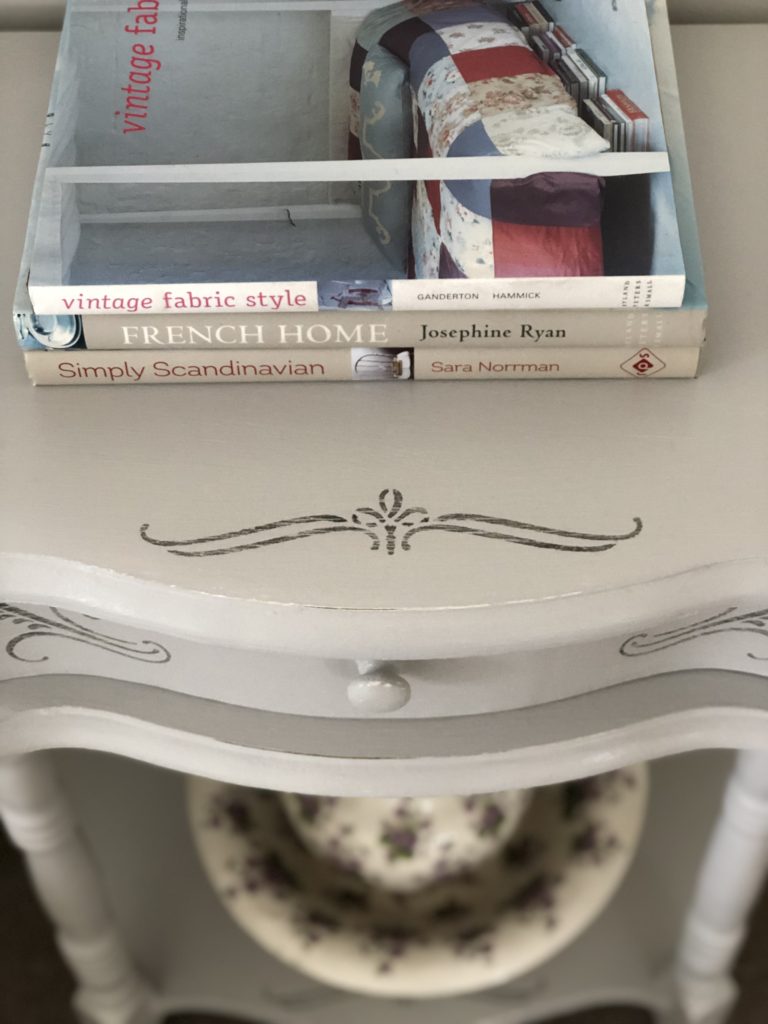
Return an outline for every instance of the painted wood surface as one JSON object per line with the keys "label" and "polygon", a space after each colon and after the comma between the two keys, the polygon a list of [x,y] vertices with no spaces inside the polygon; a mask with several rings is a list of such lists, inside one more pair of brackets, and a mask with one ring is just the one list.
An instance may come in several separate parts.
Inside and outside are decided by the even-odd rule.
{"label": "painted wood surface", "polygon": [[304,657],[290,653],[254,651],[166,636],[154,630],[138,629],[58,607],[0,603],[0,680],[28,680],[39,691],[43,677],[70,675],[119,679],[143,688],[146,695],[159,690],[275,714],[339,720],[381,718],[398,720],[455,719],[477,715],[487,716],[553,702],[628,684],[635,680],[697,670],[721,670],[723,694],[731,690],[728,674],[741,673],[768,681],[768,610],[719,609],[708,615],[700,609],[695,620],[685,616],[638,630],[588,639],[581,637],[566,645],[475,657],[383,660]]}
{"label": "painted wood surface", "polygon": [[144,689],[125,682],[93,677],[57,676],[3,683],[4,708],[0,720],[0,751],[9,756],[47,748],[71,747],[110,752],[184,772],[191,772],[238,784],[326,795],[379,796],[488,792],[500,788],[550,784],[680,752],[717,747],[765,749],[768,744],[768,694],[762,681],[748,675],[694,672],[645,679],[594,694],[512,712],[437,719],[400,720],[383,718],[364,720],[314,718],[235,709],[219,703],[154,690],[149,700]]}
{"label": "painted wood surface", "polygon": [[[103,879],[127,946],[140,961],[156,965],[157,1014],[193,1009],[228,1014],[237,1019],[322,1024],[355,1024],[362,1018],[374,1024],[526,1024],[597,1005],[639,1005],[656,1012],[664,1024],[672,1022],[675,999],[669,960],[691,893],[701,848],[715,817],[723,782],[731,764],[730,756],[711,752],[653,764],[649,815],[641,844],[626,880],[612,903],[582,938],[535,971],[511,983],[463,998],[411,1002],[361,998],[321,985],[274,960],[240,933],[210,889],[195,854],[184,810],[183,778],[146,766],[77,752],[56,757],[69,794],[103,872]],[[113,792],[124,794],[122,806],[113,802]],[[680,805],[688,809],[684,819],[676,812]],[[175,885],[166,884],[172,873]]]}
{"label": "painted wood surface", "polygon": [[[110,390],[30,389],[7,327],[2,376],[3,493],[0,508],[0,589],[6,601],[60,602],[142,625],[235,645],[363,657],[457,655],[556,643],[610,627],[630,635],[634,624],[719,608],[759,609],[768,603],[768,480],[762,472],[768,441],[762,410],[768,375],[763,336],[766,302],[761,280],[768,244],[759,213],[759,170],[768,156],[768,139],[747,127],[758,122],[766,29],[724,29],[717,57],[725,79],[736,83],[746,66],[753,84],[736,105],[705,69],[706,28],[680,31],[678,49],[689,142],[712,301],[708,351],[700,380],[679,382],[573,382],[418,385],[401,390],[371,385],[313,387]],[[42,71],[21,95],[6,89],[3,133],[16,141],[4,151],[6,192],[13,195],[1,274],[7,297],[15,271],[47,85]],[[54,40],[35,35],[18,44],[5,39],[4,70],[10,79],[53,58]],[[720,134],[714,147],[707,126],[716,122]],[[303,529],[307,521],[334,529]]]}
{"label": "painted wood surface", "polygon": [[704,860],[686,919],[678,961],[678,978],[684,1011],[692,1024],[719,1024],[727,1018],[738,994],[729,973],[746,935],[749,914],[762,888],[768,863],[768,756],[764,752],[746,751],[741,753],[727,788],[722,810]]}
{"label": "painted wood surface", "polygon": [[130,960],[112,921],[110,910],[104,896],[97,866],[85,844],[47,755],[36,754],[18,758],[3,758],[0,762],[0,816],[10,837],[23,853],[36,892],[55,929],[57,946],[78,983],[75,1005],[83,1021],[94,1024],[148,1024],[149,992]]}
{"label": "painted wood surface", "polygon": [[[730,0],[726,5],[720,0],[669,0],[670,14],[674,23],[693,23],[712,22],[719,24],[736,22],[757,23],[768,21],[768,8],[763,0]],[[60,23],[64,7],[63,0],[0,0],[0,30],[55,29]]]}
{"label": "painted wood surface", "polygon": [[[8,757],[55,745],[90,747],[234,781],[309,791],[360,793],[466,791],[498,785],[535,785],[700,746],[768,747],[768,697],[760,663],[768,598],[764,400],[768,361],[763,348],[765,242],[758,187],[768,139],[743,127],[760,123],[756,87],[734,103],[728,88],[708,79],[714,60],[731,83],[747,68],[758,86],[766,29],[683,30],[677,34],[692,155],[713,306],[708,361],[700,381],[656,386],[605,384],[415,388],[407,393],[353,388],[271,397],[255,389],[162,395],[31,391],[9,335],[2,350],[0,598],[15,611],[3,619],[0,749]],[[23,758],[3,764],[2,811],[27,856],[82,986],[82,1010],[99,1024],[144,1022],[166,1008],[220,1009],[221,980],[199,972],[206,959],[194,927],[170,937],[175,956],[164,997],[150,1003],[123,950],[89,860],[45,761]],[[682,953],[683,1016],[694,1024],[719,1020],[732,994],[726,973],[764,864],[766,755],[743,756],[703,871]],[[23,73],[53,60],[54,38],[0,39],[4,74],[26,79],[27,92],[4,89],[3,136],[17,141],[4,151],[10,230],[2,252],[2,287],[10,294],[36,145],[32,124],[45,110],[45,78]],[[253,650],[298,658],[321,655],[344,662],[308,672],[340,702],[361,673],[393,686],[401,675],[374,662],[393,658],[412,692],[404,706],[345,717],[295,696],[290,710],[279,686],[246,689]],[[623,985],[564,990],[503,993],[503,1009],[484,1003],[481,1016],[517,1023],[627,993],[649,991],[649,976],[612,937],[627,930],[622,917],[588,962],[622,966]],[[423,684],[440,698],[420,705],[418,671],[401,660],[491,656],[477,676],[486,687],[487,713],[444,697],[445,674]],[[175,554],[239,529],[270,527],[308,515],[336,517],[339,533],[190,558]],[[596,655],[610,639],[615,665],[633,664],[626,678],[609,669],[593,692],[533,691],[535,658],[568,652],[553,675],[565,680],[576,650]],[[207,684],[155,681],[191,657],[196,645],[229,650],[237,666],[226,703],[210,669]],[[651,1007],[670,1010],[671,982],[658,972],[672,945],[650,939]],[[294,985],[279,1016],[287,1022],[320,1002]],[[678,802],[712,793],[697,774],[693,787],[670,790]],[[668,863],[693,880],[693,859]],[[472,522],[467,532],[444,529],[448,521]],[[634,907],[649,907],[648,888],[641,888]],[[571,979],[583,979],[577,953]]]}

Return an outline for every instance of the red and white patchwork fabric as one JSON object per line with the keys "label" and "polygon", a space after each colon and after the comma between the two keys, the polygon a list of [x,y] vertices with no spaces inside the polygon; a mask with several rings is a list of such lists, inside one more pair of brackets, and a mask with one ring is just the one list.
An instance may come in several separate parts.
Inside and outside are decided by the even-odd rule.
{"label": "red and white patchwork fabric", "polygon": [[[367,52],[379,46],[395,57],[411,93],[413,104],[413,144],[409,155],[432,157],[509,155],[572,158],[598,154],[609,144],[578,117],[575,103],[552,70],[532,51],[521,32],[494,9],[466,0],[406,0],[374,11],[362,24],[353,55],[350,79],[355,113],[351,126],[350,157],[364,156],[359,143],[360,109],[366,107],[364,70]],[[591,175],[576,173],[543,173],[516,180],[451,181],[416,183],[411,207],[411,269],[415,277],[599,276],[603,273],[601,230],[603,180]],[[394,108],[391,117],[404,116]]]}

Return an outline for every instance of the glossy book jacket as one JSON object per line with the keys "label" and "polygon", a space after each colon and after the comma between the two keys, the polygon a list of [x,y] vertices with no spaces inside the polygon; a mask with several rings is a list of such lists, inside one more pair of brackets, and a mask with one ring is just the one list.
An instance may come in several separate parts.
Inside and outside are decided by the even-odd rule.
{"label": "glossy book jacket", "polygon": [[[622,0],[617,9],[591,0],[552,0],[557,18],[652,118],[649,152],[562,156],[489,153],[481,146],[423,157],[417,147],[397,157],[349,159],[351,70],[368,18],[393,18],[392,8],[405,7],[410,18],[426,25],[437,47],[451,35],[440,22],[454,8],[469,8],[496,31],[507,32],[509,4],[496,0],[478,4],[417,0],[383,6],[375,0],[318,0],[291,8],[272,0],[253,0],[235,5],[216,0],[166,4],[156,0],[70,0],[53,85],[16,300],[17,334],[31,317],[98,315],[228,315],[289,316],[322,310],[361,311],[641,308],[681,306],[686,278],[681,237],[692,230],[692,208],[665,4],[660,0]],[[440,179],[444,222],[467,211],[457,200],[464,185],[481,186],[514,207],[531,181],[590,178],[602,183],[603,274],[503,277],[480,263],[446,270],[448,255],[430,278],[416,278],[384,252],[372,226],[371,195],[381,186],[406,185],[415,193]],[[472,213],[470,230],[454,231],[472,253],[511,227]],[[475,51],[448,54],[467,79],[461,88],[488,90],[477,77]],[[541,72],[542,104],[554,89],[554,74]],[[513,46],[516,61],[530,61],[522,44]],[[423,243],[413,222],[409,250]]]}

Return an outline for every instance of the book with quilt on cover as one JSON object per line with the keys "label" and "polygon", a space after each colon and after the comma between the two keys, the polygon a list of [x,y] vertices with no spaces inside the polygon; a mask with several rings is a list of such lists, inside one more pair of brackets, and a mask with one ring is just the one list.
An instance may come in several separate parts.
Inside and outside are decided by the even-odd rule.
{"label": "book with quilt on cover", "polygon": [[[649,151],[614,154],[605,139],[577,115],[576,101],[514,23],[506,0],[407,0],[389,5],[371,0],[312,0],[294,7],[272,0],[192,0],[180,6],[155,0],[70,0],[55,75],[16,302],[16,318],[92,314],[305,314],[321,309],[544,309],[676,307],[682,303],[685,279],[675,195],[690,196],[664,0],[623,0],[615,12],[608,0],[561,0],[548,6],[562,38],[572,38],[605,72],[608,87],[622,89],[649,116]],[[671,86],[660,99],[653,62]]]}

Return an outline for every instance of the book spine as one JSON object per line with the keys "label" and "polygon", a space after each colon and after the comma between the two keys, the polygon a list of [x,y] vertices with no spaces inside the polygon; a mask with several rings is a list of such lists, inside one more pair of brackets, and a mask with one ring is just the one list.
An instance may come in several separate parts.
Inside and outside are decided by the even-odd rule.
{"label": "book spine", "polygon": [[583,114],[582,115],[590,126],[610,142],[613,144],[614,136],[614,126],[615,122],[591,99],[587,99],[584,104]]}
{"label": "book spine", "polygon": [[568,58],[574,66],[577,72],[581,74],[585,84],[585,90],[582,100],[594,99],[603,91],[600,87],[600,80],[594,71],[584,59],[581,53],[577,48],[568,53]]}
{"label": "book spine", "polygon": [[612,89],[607,91],[605,95],[619,108],[624,115],[633,120],[648,120],[647,116],[621,89]]}
{"label": "book spine", "polygon": [[278,349],[308,352],[359,347],[547,347],[645,345],[684,346],[701,344],[704,339],[706,310],[702,307],[682,307],[675,309],[532,311],[491,312],[484,316],[471,313],[336,313],[296,314],[287,318],[220,315],[215,317],[167,315],[147,316],[89,315],[58,320],[54,331],[45,323],[28,322],[21,346],[29,349],[143,351]]}
{"label": "book spine", "polygon": [[605,93],[599,97],[599,105],[614,122],[616,126],[616,133],[613,148],[617,151],[623,152],[632,151],[634,147],[633,138],[634,123],[622,112],[608,95]]}
{"label": "book spine", "polygon": [[119,285],[98,286],[92,285],[37,285],[30,282],[28,289],[33,311],[40,315],[73,315],[94,312],[110,315],[172,313],[238,313],[243,312],[272,314],[316,311],[318,307],[317,282],[295,281],[291,282],[236,282],[202,284],[198,283]]}
{"label": "book spine", "polygon": [[422,349],[414,351],[413,376],[415,380],[515,380],[625,378],[691,378],[697,376],[701,347],[680,347],[671,349],[643,347],[628,353],[626,348],[532,349],[507,350],[475,349],[457,355],[448,350],[436,351]]}
{"label": "book spine", "polygon": [[507,16],[509,20],[514,26],[524,32],[527,23],[526,23],[517,7],[520,5],[514,4],[508,9]]}
{"label": "book spine", "polygon": [[598,98],[600,103],[606,111],[608,113],[615,118],[627,121],[631,120],[617,104],[607,92]]}
{"label": "book spine", "polygon": [[538,26],[539,20],[530,8],[528,3],[515,3],[514,9],[522,24],[529,30]]}
{"label": "book spine", "polygon": [[536,33],[531,36],[529,40],[530,45],[542,61],[547,65],[551,65],[553,58],[553,53],[545,38],[545,33]]}
{"label": "book spine", "polygon": [[581,81],[574,66],[571,61],[570,52],[563,55],[556,67],[556,72],[560,78],[566,90],[573,99],[580,103],[582,88]]}
{"label": "book spine", "polygon": [[626,348],[555,348],[545,351],[533,348],[509,350],[473,349],[471,353],[452,349],[361,349],[316,353],[305,359],[283,352],[258,353],[254,356],[233,357],[230,353],[174,352],[161,356],[147,352],[119,353],[78,351],[65,354],[27,350],[25,357],[29,377],[36,385],[116,385],[202,383],[263,383],[325,381],[477,380],[674,377],[681,378],[696,376],[701,348],[697,346],[666,348],[641,348],[628,353]]}
{"label": "book spine", "polygon": [[532,5],[535,11],[537,11],[541,21],[546,27],[549,32],[554,28],[555,23],[549,12],[541,1],[542,0],[533,0]]}
{"label": "book spine", "polygon": [[[682,303],[685,279],[683,273],[668,275],[522,278],[444,279],[396,279],[391,281],[392,311],[445,310],[446,306],[456,310],[553,309],[676,307]],[[310,287],[294,283],[269,293],[248,291],[248,285],[190,286],[65,286],[29,285],[29,292],[34,313],[40,316],[67,316],[97,313],[108,315],[229,313],[274,314],[318,312],[318,302],[309,300]]]}
{"label": "book spine", "polygon": [[603,94],[607,87],[607,76],[605,72],[591,57],[587,52],[581,49],[577,49],[576,51],[581,59],[590,70],[594,76],[597,84],[597,95]]}
{"label": "book spine", "polygon": [[630,140],[627,149],[640,152],[648,150],[650,124],[648,116],[620,90],[608,90],[600,98],[605,108],[618,118],[622,119],[626,122]]}
{"label": "book spine", "polygon": [[678,274],[627,277],[611,276],[594,277],[506,278],[419,280],[392,280],[392,306],[394,310],[444,310],[448,307],[458,310],[539,309],[673,308],[682,304],[686,276]]}
{"label": "book spine", "polygon": [[556,25],[552,31],[552,33],[560,46],[566,50],[576,45],[574,39],[561,27],[563,26]]}
{"label": "book spine", "polygon": [[72,384],[76,385],[247,382],[271,383],[285,381],[405,380],[411,377],[410,353],[406,350],[356,348],[343,350],[303,353],[279,351],[241,353],[236,356],[226,352],[122,352],[76,350],[66,353],[27,351],[25,357],[28,373],[34,384]]}
{"label": "book spine", "polygon": [[547,62],[554,70],[566,51],[566,50],[556,39],[551,32],[537,34],[536,38],[541,42],[547,53]]}
{"label": "book spine", "polygon": [[531,0],[527,2],[514,4],[514,12],[517,17],[518,25],[526,35],[533,34],[550,30],[554,27],[554,22],[549,18],[541,7],[537,5]]}

